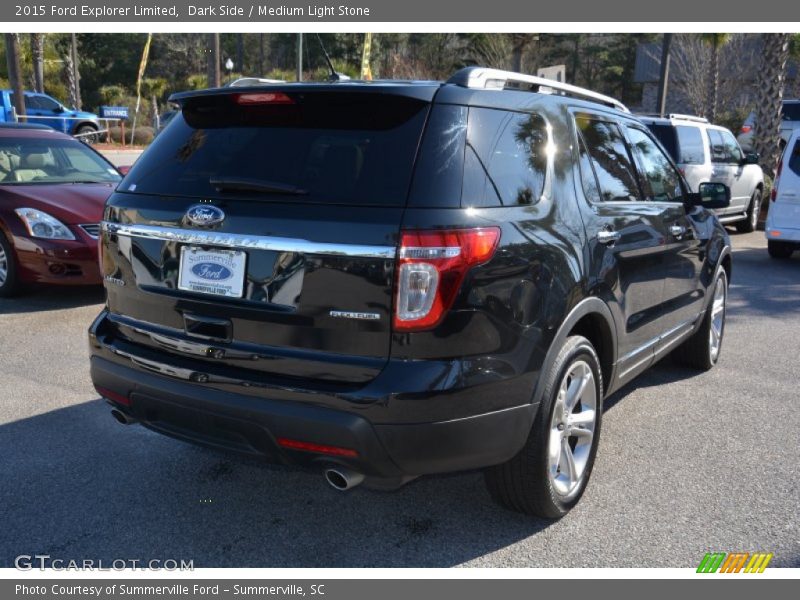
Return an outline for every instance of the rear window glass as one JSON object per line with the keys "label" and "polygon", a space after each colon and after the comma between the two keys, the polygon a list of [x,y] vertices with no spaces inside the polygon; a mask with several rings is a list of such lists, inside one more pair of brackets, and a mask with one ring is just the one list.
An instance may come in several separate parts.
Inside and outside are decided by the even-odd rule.
{"label": "rear window glass", "polygon": [[[548,131],[544,120],[540,115],[483,108],[470,108],[467,138],[467,161],[469,165],[471,153],[488,175],[487,186],[468,186],[466,180],[462,203],[466,205],[487,206],[497,203],[497,197],[502,205],[528,204],[538,201],[543,191],[547,164]],[[486,197],[469,198],[470,191],[479,192]]]}
{"label": "rear window glass", "polygon": [[411,98],[380,94],[313,92],[292,94],[290,103],[238,105],[233,94],[190,99],[183,110],[158,137],[152,146],[137,162],[123,183],[123,191],[147,194],[206,197],[253,197],[284,202],[374,205],[405,205],[414,162],[429,103]]}
{"label": "rear window glass", "polygon": [[679,150],[679,155],[676,160],[674,153],[670,153],[676,162],[684,164],[704,164],[705,160],[705,152],[703,139],[701,130],[697,127],[691,126],[676,126],[675,128],[678,140]]}
{"label": "rear window glass", "polygon": [[787,103],[783,105],[782,116],[783,120],[790,121],[800,121],[800,103]]}
{"label": "rear window glass", "polygon": [[787,165],[790,170],[795,174],[800,175],[800,138],[795,143],[792,152],[788,156],[788,160]]}

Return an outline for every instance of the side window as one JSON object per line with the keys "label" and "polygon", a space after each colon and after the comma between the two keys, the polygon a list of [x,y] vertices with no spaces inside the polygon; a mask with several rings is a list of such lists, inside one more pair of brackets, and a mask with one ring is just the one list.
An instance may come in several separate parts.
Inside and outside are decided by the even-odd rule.
{"label": "side window", "polygon": [[37,98],[38,104],[40,109],[51,111],[55,110],[59,106],[57,102],[51,98],[43,96],[38,96]]}
{"label": "side window", "polygon": [[740,163],[742,159],[742,153],[738,143],[732,133],[726,130],[718,131],[721,135],[724,147],[725,147],[728,158],[728,162],[733,163]]}
{"label": "side window", "polygon": [[600,196],[603,201],[631,201],[639,199],[639,191],[632,162],[623,137],[619,128],[616,124],[585,115],[576,115],[575,122],[584,142],[597,178]]}
{"label": "side window", "polygon": [[33,95],[25,94],[24,97],[25,99],[26,109],[40,110],[42,107],[39,101],[39,98]]}
{"label": "side window", "polygon": [[[547,165],[548,131],[544,120],[540,115],[471,107],[467,137],[467,158],[473,150],[476,157],[485,170],[492,186],[483,186],[489,196],[496,193],[503,205],[529,204],[538,200],[543,192]],[[469,198],[470,191],[465,190],[463,200]],[[465,186],[470,182],[465,177]]]}
{"label": "side window", "polygon": [[735,139],[729,132],[715,129],[707,129],[712,153],[712,162],[723,164],[739,163],[741,160],[741,152]]}
{"label": "side window", "polygon": [[586,145],[584,140],[582,134],[578,133],[579,153],[579,165],[583,190],[586,198],[592,202],[601,202],[601,197],[596,177]]}
{"label": "side window", "polygon": [[675,127],[677,135],[680,150],[677,162],[684,164],[696,165],[705,163],[705,152],[704,143],[701,131],[698,127],[679,125]]}
{"label": "side window", "polygon": [[649,198],[654,201],[664,201],[669,202],[682,201],[683,191],[679,175],[665,154],[645,131],[634,127],[628,127],[627,130],[632,149],[642,170],[648,191]]}

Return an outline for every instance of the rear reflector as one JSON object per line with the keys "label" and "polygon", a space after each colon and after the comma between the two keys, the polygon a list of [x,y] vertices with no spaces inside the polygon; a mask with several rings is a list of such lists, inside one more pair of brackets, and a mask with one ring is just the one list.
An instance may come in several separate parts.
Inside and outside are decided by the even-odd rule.
{"label": "rear reflector", "polygon": [[100,396],[115,403],[126,406],[130,406],[131,404],[130,400],[128,397],[105,388],[95,385],[94,387]]}
{"label": "rear reflector", "polygon": [[742,134],[746,134],[748,133],[752,130],[752,126],[748,125],[743,125],[741,128],[741,132]]}
{"label": "rear reflector", "polygon": [[488,261],[493,256],[500,237],[500,229],[496,227],[470,229],[402,232],[398,256],[397,295],[393,325],[395,330],[403,332],[427,329],[436,326],[452,305],[466,273],[474,266]]}
{"label": "rear reflector", "polygon": [[279,105],[294,104],[294,100],[284,93],[280,92],[260,92],[258,93],[249,93],[239,94],[235,96],[235,101],[240,105],[267,105],[265,104]]}
{"label": "rear reflector", "polygon": [[354,458],[358,456],[357,451],[351,449],[318,444],[285,438],[278,438],[277,442],[279,446],[289,449],[304,451],[328,455],[348,457]]}

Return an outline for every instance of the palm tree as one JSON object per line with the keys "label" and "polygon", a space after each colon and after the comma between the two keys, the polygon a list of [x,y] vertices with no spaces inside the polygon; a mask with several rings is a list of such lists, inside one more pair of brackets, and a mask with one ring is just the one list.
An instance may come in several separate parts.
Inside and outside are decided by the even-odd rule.
{"label": "palm tree", "polygon": [[790,56],[795,63],[795,78],[793,96],[795,98],[800,98],[800,33],[796,33],[791,35],[790,48]]}
{"label": "palm tree", "polygon": [[14,94],[14,107],[18,117],[23,117],[26,113],[25,106],[24,91],[20,66],[20,52],[18,35],[13,33],[5,33],[6,57],[10,83]]}
{"label": "palm tree", "polygon": [[33,74],[34,90],[40,93],[44,93],[44,34],[40,33],[30,33],[30,41],[33,69]]}
{"label": "palm tree", "polygon": [[765,172],[772,174],[776,168],[780,152],[780,131],[782,104],[791,35],[784,33],[766,33],[761,35],[763,46],[756,88],[757,97],[756,108],[756,119],[754,135],[754,148],[760,155],[760,163]]}
{"label": "palm tree", "polygon": [[715,122],[718,105],[719,74],[720,68],[720,49],[730,41],[731,34],[719,33],[701,34],[703,41],[711,47],[712,55],[709,69],[708,92],[708,107],[706,116],[711,122]]}

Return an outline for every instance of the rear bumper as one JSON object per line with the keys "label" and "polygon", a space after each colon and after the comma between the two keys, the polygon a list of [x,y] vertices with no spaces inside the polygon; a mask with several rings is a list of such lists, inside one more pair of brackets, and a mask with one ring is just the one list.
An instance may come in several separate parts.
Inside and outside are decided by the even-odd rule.
{"label": "rear bumper", "polygon": [[[516,454],[525,442],[535,415],[535,405],[527,404],[446,420],[424,420],[432,403],[452,401],[447,391],[407,404],[404,423],[393,423],[370,418],[386,408],[347,402],[338,394],[336,408],[332,408],[324,394],[309,394],[311,401],[296,401],[297,391],[278,388],[261,388],[255,396],[252,389],[236,392],[154,373],[114,356],[94,333],[90,332],[92,346],[91,375],[94,385],[127,399],[129,404],[114,403],[116,408],[152,430],[190,442],[258,457],[274,462],[316,468],[336,463],[365,474],[368,486],[393,488],[419,475],[467,470],[502,463]],[[332,456],[282,447],[277,440],[281,438],[353,450],[356,456]],[[501,387],[481,386],[481,394],[501,393]],[[421,418],[414,420],[415,411]]]}

